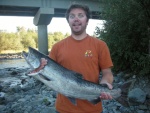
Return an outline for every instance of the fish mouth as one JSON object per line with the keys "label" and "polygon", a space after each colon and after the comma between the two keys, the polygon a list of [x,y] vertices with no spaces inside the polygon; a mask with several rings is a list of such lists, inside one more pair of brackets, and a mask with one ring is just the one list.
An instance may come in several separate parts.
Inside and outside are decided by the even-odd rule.
{"label": "fish mouth", "polygon": [[28,64],[29,65],[33,68],[33,67],[30,63],[27,58],[28,57],[28,53],[24,51],[23,50],[22,54],[24,58]]}
{"label": "fish mouth", "polygon": [[32,77],[37,76],[38,76],[45,80],[50,81],[52,80],[50,79],[49,78],[45,76],[40,73],[41,71],[38,73],[32,73],[33,70],[31,70],[25,73],[25,75],[29,76],[34,76]]}
{"label": "fish mouth", "polygon": [[30,76],[39,76],[44,79],[48,81],[50,81],[50,79],[40,73],[44,72],[43,71],[43,69],[45,66],[42,68],[40,68],[40,66],[36,68],[33,67],[30,63],[28,59],[28,55],[30,54],[24,51],[22,51],[22,54],[27,63],[34,69],[28,71],[28,72],[25,73],[25,75]]}
{"label": "fish mouth", "polygon": [[28,53],[24,51],[23,50],[22,55],[26,58],[28,55]]}
{"label": "fish mouth", "polygon": [[43,70],[39,70],[36,68],[37,69],[29,70],[26,74],[26,75],[31,76],[35,76],[41,73]]}

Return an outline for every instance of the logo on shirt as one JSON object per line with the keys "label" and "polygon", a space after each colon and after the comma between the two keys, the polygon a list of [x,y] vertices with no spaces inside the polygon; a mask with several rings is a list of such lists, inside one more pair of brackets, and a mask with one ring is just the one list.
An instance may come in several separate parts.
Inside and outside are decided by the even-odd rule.
{"label": "logo on shirt", "polygon": [[92,56],[92,51],[90,50],[86,50],[85,55],[85,57],[92,57],[93,55]]}

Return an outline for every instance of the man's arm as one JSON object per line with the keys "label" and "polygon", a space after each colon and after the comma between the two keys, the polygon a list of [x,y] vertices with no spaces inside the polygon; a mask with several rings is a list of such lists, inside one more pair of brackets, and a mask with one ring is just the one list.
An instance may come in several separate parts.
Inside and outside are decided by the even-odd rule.
{"label": "man's arm", "polygon": [[[112,84],[113,80],[113,75],[110,68],[106,68],[108,69],[103,69],[102,72],[102,78],[100,82],[100,84],[107,84],[108,88],[111,89],[113,88]],[[103,92],[102,94],[101,92],[100,98],[104,100],[112,99],[112,96],[109,94],[105,92]]]}
{"label": "man's arm", "polygon": [[113,74],[112,73],[111,68],[106,68],[108,69],[103,69],[102,72],[102,78],[100,82],[100,84],[107,84],[110,90],[111,89],[112,89],[113,78]]}

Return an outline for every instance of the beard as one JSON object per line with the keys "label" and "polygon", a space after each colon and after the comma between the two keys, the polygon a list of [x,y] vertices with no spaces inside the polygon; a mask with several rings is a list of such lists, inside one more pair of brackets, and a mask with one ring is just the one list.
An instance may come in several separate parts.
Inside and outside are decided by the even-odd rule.
{"label": "beard", "polygon": [[[72,25],[71,30],[72,33],[76,35],[79,35],[85,32],[86,30],[87,25],[83,26],[82,25],[76,26],[77,25]],[[74,27],[79,27],[77,28]]]}

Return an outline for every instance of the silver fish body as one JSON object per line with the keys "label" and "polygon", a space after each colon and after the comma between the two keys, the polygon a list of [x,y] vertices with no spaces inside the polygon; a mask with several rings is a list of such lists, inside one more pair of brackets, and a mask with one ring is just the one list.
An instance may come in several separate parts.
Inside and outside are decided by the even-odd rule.
{"label": "silver fish body", "polygon": [[[83,79],[82,80],[82,75],[78,73],[67,69],[56,62],[47,56],[34,49],[30,47],[29,46],[29,50],[28,54],[25,52],[23,52],[23,55],[25,59],[32,69],[37,69],[35,68],[39,67],[41,58],[45,58],[47,60],[47,64],[39,73],[39,75],[32,76],[35,78],[39,80],[49,87],[56,91],[57,92],[62,94],[69,98],[74,104],[75,102],[76,101],[71,99],[76,99],[76,98],[90,101],[91,102],[96,104],[98,99],[101,93],[104,92],[110,93],[114,99],[118,100],[118,98],[121,98],[122,94],[122,89],[120,88],[113,89],[111,90],[106,87],[103,86],[103,85],[92,83],[94,82],[87,81]],[[132,83],[131,81],[129,82],[124,84],[125,92],[129,92],[127,91]],[[125,105],[126,100],[122,102],[124,103],[120,103]],[[124,99],[123,97],[122,99]],[[43,76],[45,77],[42,77]]]}

